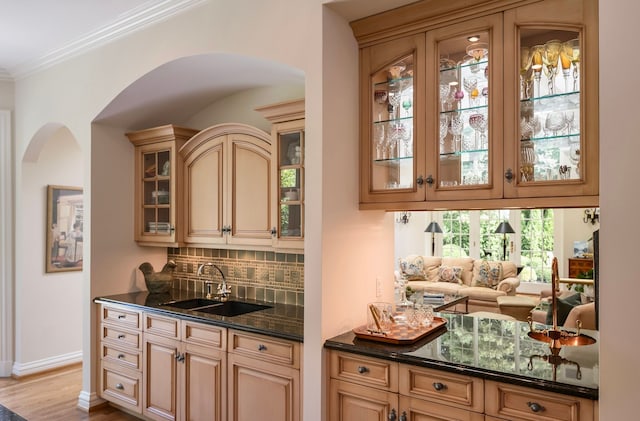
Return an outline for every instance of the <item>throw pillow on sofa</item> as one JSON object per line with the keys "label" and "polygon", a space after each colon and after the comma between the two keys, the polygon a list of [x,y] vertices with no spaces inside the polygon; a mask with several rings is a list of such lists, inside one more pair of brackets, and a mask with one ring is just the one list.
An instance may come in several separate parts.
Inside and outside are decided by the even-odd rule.
{"label": "throw pillow on sofa", "polygon": [[461,278],[462,272],[462,268],[454,266],[453,267],[449,266],[443,266],[445,265],[439,267],[438,272],[438,277],[440,282],[446,282],[457,283],[462,284],[462,280]]}
{"label": "throw pillow on sofa", "polygon": [[494,288],[494,290],[503,278],[503,273],[502,264],[499,262],[495,262],[481,261],[477,275],[473,278],[472,286]]}
{"label": "throw pillow on sofa", "polygon": [[[568,315],[573,308],[578,305],[582,304],[580,292],[564,298],[556,298],[557,308],[557,326],[563,326],[566,320]],[[552,326],[553,322],[552,305],[550,304],[548,309],[545,323]]]}
{"label": "throw pillow on sofa", "polygon": [[424,272],[424,260],[422,256],[416,255],[410,255],[405,258],[399,258],[399,266],[401,271],[409,281],[422,281],[426,280]]}

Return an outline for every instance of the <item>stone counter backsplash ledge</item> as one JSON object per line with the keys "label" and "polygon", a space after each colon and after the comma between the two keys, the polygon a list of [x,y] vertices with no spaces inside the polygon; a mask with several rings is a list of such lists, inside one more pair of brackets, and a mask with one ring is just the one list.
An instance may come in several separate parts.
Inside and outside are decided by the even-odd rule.
{"label": "stone counter backsplash ledge", "polygon": [[[210,268],[206,268],[205,274],[198,278],[197,271],[200,264],[211,262],[218,266],[224,273],[228,284],[232,289],[232,298],[243,299],[253,299],[263,301],[303,306],[304,300],[304,254],[270,252],[266,251],[235,250],[182,247],[183,248],[168,248],[168,259],[176,261],[177,266],[175,270],[176,285],[179,289],[205,293],[204,281],[212,279]],[[214,290],[222,280],[219,274],[215,269],[213,274]]]}

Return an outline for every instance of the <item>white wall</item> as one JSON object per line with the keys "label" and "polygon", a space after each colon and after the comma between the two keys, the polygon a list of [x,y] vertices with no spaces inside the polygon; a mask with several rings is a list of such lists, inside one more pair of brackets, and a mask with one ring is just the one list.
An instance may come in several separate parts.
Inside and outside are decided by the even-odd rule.
{"label": "white wall", "polygon": [[23,162],[21,170],[20,198],[21,222],[17,227],[16,234],[27,253],[21,253],[16,261],[15,308],[15,361],[12,374],[22,376],[44,369],[80,361],[82,353],[82,272],[45,273],[46,247],[45,233],[48,229],[46,222],[47,185],[58,185],[83,187],[82,152],[72,133],[67,128],[60,128],[49,137],[38,152],[32,154],[34,161]]}
{"label": "white wall", "polygon": [[14,107],[14,85],[13,81],[8,81],[0,80],[0,109],[5,109],[12,110]]}

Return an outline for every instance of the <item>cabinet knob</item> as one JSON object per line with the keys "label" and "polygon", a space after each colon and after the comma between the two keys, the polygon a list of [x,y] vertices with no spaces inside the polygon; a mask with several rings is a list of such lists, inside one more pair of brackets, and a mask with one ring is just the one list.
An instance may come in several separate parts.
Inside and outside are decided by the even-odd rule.
{"label": "cabinet knob", "polygon": [[399,419],[399,421],[406,421],[408,420],[407,416],[406,411],[403,411]]}
{"label": "cabinet knob", "polygon": [[388,416],[388,420],[391,421],[396,421],[397,419],[397,415],[395,409],[391,409],[391,410]]}
{"label": "cabinet knob", "polygon": [[120,354],[116,357],[119,359],[124,359],[125,357],[125,355],[124,354]]}
{"label": "cabinet knob", "polygon": [[270,232],[272,236],[274,236],[275,237],[277,233],[276,227],[272,227],[271,232]]}
{"label": "cabinet knob", "polygon": [[358,373],[363,374],[364,374],[370,371],[369,370],[366,366],[358,366],[357,369]]}
{"label": "cabinet knob", "polygon": [[434,184],[434,179],[432,175],[431,174],[427,176],[426,180],[425,180],[428,185],[431,186]]}
{"label": "cabinet knob", "polygon": [[267,350],[267,347],[265,345],[261,344],[259,344],[258,349],[259,351],[263,351]]}
{"label": "cabinet knob", "polygon": [[119,320],[127,318],[126,317],[126,315],[122,314],[118,315],[117,317]]}
{"label": "cabinet knob", "polygon": [[422,186],[423,185],[425,180],[424,179],[422,175],[421,175],[416,179],[416,183],[418,186]]}
{"label": "cabinet knob", "polygon": [[532,412],[536,413],[544,411],[544,407],[541,405],[535,402],[527,402],[527,404],[531,410]]}
{"label": "cabinet knob", "polygon": [[514,176],[513,172],[511,168],[508,168],[505,173],[505,179],[510,183],[513,181],[514,177]]}
{"label": "cabinet knob", "polygon": [[119,383],[118,382],[115,386],[116,389],[120,390],[124,390],[124,388],[123,384]]}
{"label": "cabinet knob", "polygon": [[445,385],[442,383],[438,382],[434,382],[433,385],[434,389],[437,391],[441,391],[446,389],[446,385]]}
{"label": "cabinet knob", "polygon": [[127,336],[124,334],[120,334],[116,337],[119,339],[123,339]]}

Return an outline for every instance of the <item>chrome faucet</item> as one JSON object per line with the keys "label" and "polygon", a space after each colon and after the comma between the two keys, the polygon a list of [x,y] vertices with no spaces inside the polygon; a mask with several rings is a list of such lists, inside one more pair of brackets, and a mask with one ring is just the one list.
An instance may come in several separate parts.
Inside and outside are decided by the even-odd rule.
{"label": "chrome faucet", "polygon": [[[206,266],[217,269],[220,274],[222,278],[222,283],[220,283],[217,290],[217,294],[221,301],[227,301],[231,293],[231,287],[227,285],[225,276],[222,270],[218,266],[211,262],[207,262],[207,263],[199,265],[197,272],[197,276],[201,276],[203,273]],[[208,281],[205,281],[206,296],[207,300],[212,298],[213,274],[212,269],[211,271],[212,280]]]}

